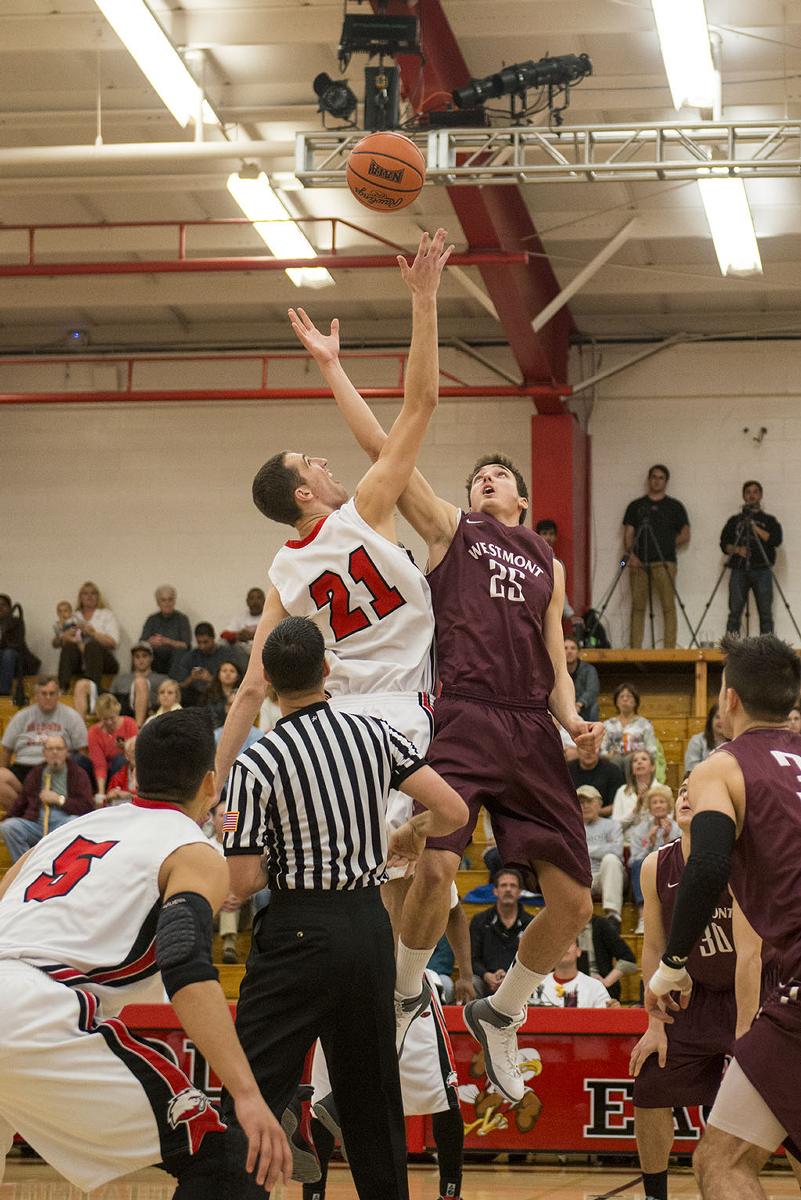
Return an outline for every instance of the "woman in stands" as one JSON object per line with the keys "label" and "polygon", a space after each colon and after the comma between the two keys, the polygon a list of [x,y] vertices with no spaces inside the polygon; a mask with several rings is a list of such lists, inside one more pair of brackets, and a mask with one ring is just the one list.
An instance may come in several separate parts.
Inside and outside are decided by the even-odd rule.
{"label": "woman in stands", "polygon": [[672,791],[665,785],[657,783],[649,788],[643,798],[643,817],[630,828],[630,850],[629,867],[633,897],[639,908],[639,920],[636,932],[643,933],[643,895],[640,884],[640,875],[643,862],[649,854],[681,836],[681,832],[673,817],[674,803]]}
{"label": "woman in stands", "polygon": [[168,712],[174,711],[182,708],[180,686],[175,680],[168,678],[161,683],[158,689],[158,698],[159,706],[149,720]]}
{"label": "woman in stands", "polygon": [[95,775],[97,797],[105,797],[107,779],[126,765],[126,759],[124,749],[126,741],[137,735],[138,727],[133,717],[121,716],[121,704],[111,693],[102,693],[98,698],[96,704],[97,723],[90,727],[88,738],[89,755]]}
{"label": "woman in stands", "polygon": [[[690,738],[686,749],[684,764],[685,775],[689,773],[695,766],[704,761],[714,749],[726,740],[724,736],[718,712],[718,704],[714,703],[709,710],[704,730]],[[801,731],[801,721],[797,731]]]}
{"label": "woman in stands", "polygon": [[801,733],[801,708],[795,706],[789,711],[787,725],[790,732]]}
{"label": "woman in stands", "polygon": [[652,723],[646,718],[639,715],[640,693],[631,683],[622,683],[613,692],[613,700],[618,716],[608,719],[604,722],[605,732],[601,746],[601,755],[618,760],[619,765],[623,765],[622,760],[636,750],[645,749],[656,756],[657,750],[657,741]]}
{"label": "woman in stands", "polygon": [[223,724],[228,706],[240,684],[244,674],[234,662],[223,662],[219,666],[214,679],[204,696],[204,704],[212,710],[213,723],[215,727]]}
{"label": "woman in stands", "polygon": [[615,794],[612,812],[612,819],[620,823],[624,831],[624,842],[628,843],[628,832],[630,827],[641,815],[642,798],[655,781],[656,775],[656,757],[648,750],[642,749],[634,752],[627,761],[625,766],[627,782],[619,788]]}
{"label": "woman in stands", "polygon": [[78,624],[65,630],[54,638],[53,646],[60,649],[58,672],[59,685],[63,693],[68,691],[73,677],[77,675],[93,682],[99,690],[103,674],[117,675],[119,666],[113,652],[117,648],[120,636],[118,623],[112,611],[106,607],[96,584],[87,580],[80,588],[75,614]]}

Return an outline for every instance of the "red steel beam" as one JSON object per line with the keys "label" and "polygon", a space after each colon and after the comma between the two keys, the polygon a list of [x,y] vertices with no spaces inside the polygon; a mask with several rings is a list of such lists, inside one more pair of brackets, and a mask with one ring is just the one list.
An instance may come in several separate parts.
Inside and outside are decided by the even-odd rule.
{"label": "red steel beam", "polygon": [[[533,331],[530,322],[561,290],[547,258],[531,258],[524,264],[508,265],[501,269],[486,262],[481,269],[484,284],[495,306],[525,383],[545,382],[556,385],[567,378],[567,357],[573,324],[567,306],[538,334]],[[464,86],[472,77],[449,23],[440,0],[421,0],[413,9],[403,0],[391,0],[389,11],[396,15],[420,14],[424,60],[408,55],[399,58],[405,94],[417,112],[423,112],[447,99],[454,88]],[[520,189],[516,185],[449,188],[448,193],[471,249],[544,251]],[[555,414],[563,411],[561,402],[555,398],[541,402],[538,412]],[[564,395],[567,390],[558,385],[553,395]],[[379,9],[377,0],[371,0],[374,11]]]}
{"label": "red steel beam", "polygon": [[[343,255],[335,254],[303,258],[279,259],[266,256],[238,256],[222,258],[200,258],[133,261],[34,263],[0,265],[0,277],[37,277],[146,274],[236,272],[264,270],[269,271],[282,271],[293,268],[360,269],[397,269],[397,256],[385,255]],[[502,248],[494,251],[473,251],[453,255],[449,261],[456,266],[491,266],[497,270],[499,266],[512,266],[526,263],[529,255],[523,250],[508,251]]]}
{"label": "red steel beam", "polygon": [[[331,400],[331,392],[323,388],[287,388],[283,389],[245,388],[205,389],[105,390],[78,392],[40,392],[0,393],[0,405],[70,404],[81,403],[212,402],[243,400],[285,401],[292,400]],[[561,387],[557,389],[544,385],[527,386],[464,386],[439,388],[440,399],[465,398],[530,398],[536,402],[554,399],[564,393]],[[399,387],[360,388],[361,394],[368,400],[403,399],[404,391]]]}

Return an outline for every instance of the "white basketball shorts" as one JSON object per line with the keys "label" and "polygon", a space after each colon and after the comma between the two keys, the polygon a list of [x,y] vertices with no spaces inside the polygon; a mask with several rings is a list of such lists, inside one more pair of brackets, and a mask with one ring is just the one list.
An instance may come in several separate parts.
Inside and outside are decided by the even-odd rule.
{"label": "white basketball shorts", "polygon": [[137,1037],[118,1019],[98,1020],[98,1003],[93,995],[62,985],[26,962],[0,960],[0,993],[15,1000],[4,1009],[0,1038],[0,1174],[15,1131],[77,1188],[89,1192],[119,1177],[182,1154],[196,1152],[206,1133],[225,1129],[211,1103],[165,1053],[163,1045]]}

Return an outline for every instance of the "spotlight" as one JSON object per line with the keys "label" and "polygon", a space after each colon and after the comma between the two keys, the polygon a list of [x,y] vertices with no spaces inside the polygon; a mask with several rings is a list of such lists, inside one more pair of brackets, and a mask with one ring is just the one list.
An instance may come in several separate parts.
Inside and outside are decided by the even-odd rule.
{"label": "spotlight", "polygon": [[401,16],[389,15],[383,9],[379,14],[345,13],[338,54],[340,68],[345,71],[353,53],[362,53],[394,57],[400,53],[420,55],[418,18],[414,16]]}
{"label": "spotlight", "polygon": [[346,121],[350,121],[357,108],[357,97],[345,80],[332,80],[328,73],[323,72],[316,76],[313,82],[313,89],[319,100],[318,111],[323,114],[327,113],[335,119]]}
{"label": "spotlight", "polygon": [[453,99],[458,108],[473,107],[483,104],[488,100],[506,95],[515,96],[523,95],[527,90],[547,87],[552,90],[565,89],[578,83],[586,76],[592,73],[592,64],[587,54],[546,57],[536,62],[530,60],[506,67],[496,74],[479,79],[472,79],[468,85],[453,92]]}
{"label": "spotlight", "polygon": [[86,348],[89,343],[89,336],[87,331],[83,329],[74,328],[67,331],[66,342],[68,347],[73,350],[81,350]]}

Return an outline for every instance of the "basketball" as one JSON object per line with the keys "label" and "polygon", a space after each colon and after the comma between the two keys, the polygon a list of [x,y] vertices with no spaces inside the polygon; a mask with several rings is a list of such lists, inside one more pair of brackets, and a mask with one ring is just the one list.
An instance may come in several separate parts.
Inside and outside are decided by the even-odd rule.
{"label": "basketball", "polygon": [[362,139],[351,151],[347,163],[346,175],[349,188],[359,202],[373,211],[390,212],[405,208],[419,196],[425,179],[425,161],[421,153],[410,139],[396,132],[375,132]]}

